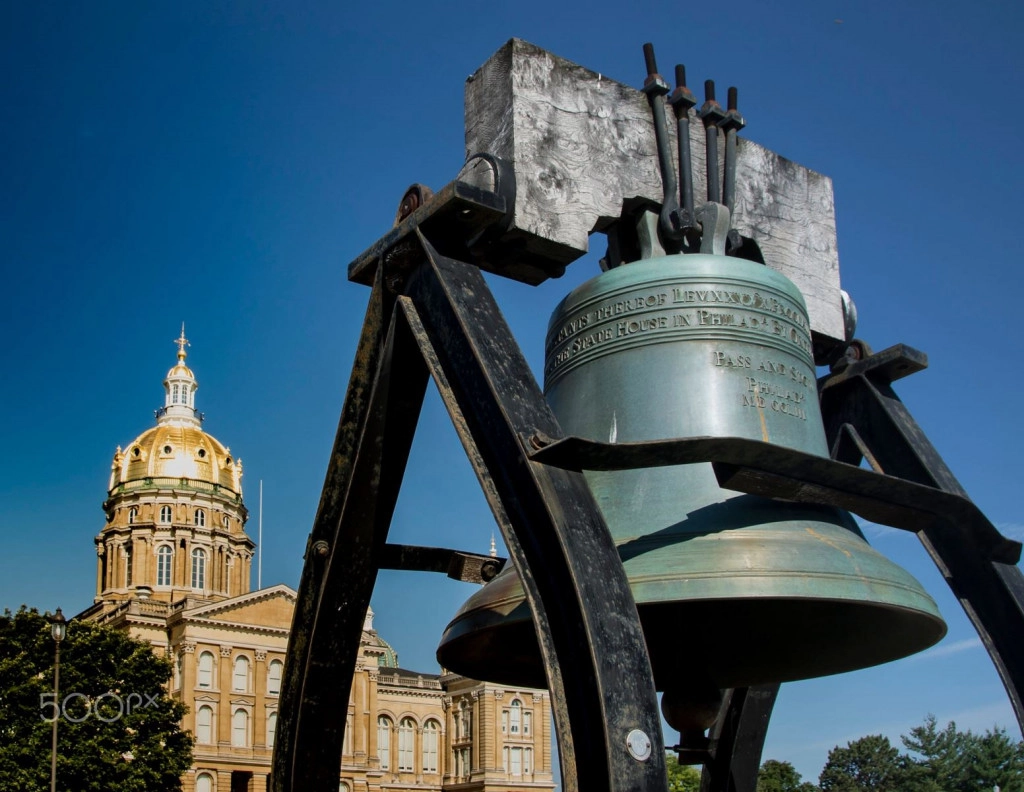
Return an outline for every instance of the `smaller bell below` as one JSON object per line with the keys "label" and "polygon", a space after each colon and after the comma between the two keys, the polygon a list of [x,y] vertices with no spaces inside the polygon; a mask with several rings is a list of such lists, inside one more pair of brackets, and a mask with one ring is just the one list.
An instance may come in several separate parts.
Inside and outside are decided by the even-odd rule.
{"label": "smaller bell below", "polygon": [[[711,690],[823,676],[888,662],[932,646],[946,631],[934,602],[912,576],[869,546],[848,513],[831,507],[782,502],[720,489],[710,463],[621,471],[588,471],[584,474],[619,551],[639,613],[658,691],[670,691],[675,710],[685,714]],[[549,326],[545,372],[545,394],[565,433],[608,443],[646,441],[677,437],[746,437],[827,457],[827,447],[818,404],[809,325],[803,298],[792,282],[770,268],[734,258],[690,254],[647,260],[613,269],[576,288],[557,308]],[[509,567],[467,601],[446,629],[436,654],[441,665],[464,676],[511,685],[542,687],[547,684],[530,613],[516,572]],[[687,725],[697,731],[705,718]]]}

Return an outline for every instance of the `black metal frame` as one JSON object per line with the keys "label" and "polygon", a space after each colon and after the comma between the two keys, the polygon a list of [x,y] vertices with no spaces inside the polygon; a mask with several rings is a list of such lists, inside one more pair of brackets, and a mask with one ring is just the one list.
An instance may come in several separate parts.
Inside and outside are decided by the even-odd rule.
{"label": "black metal frame", "polygon": [[[387,536],[429,377],[437,386],[524,583],[548,677],[561,757],[563,788],[568,792],[666,791],[665,754],[650,663],[632,595],[608,529],[579,471],[712,461],[721,486],[755,494],[839,505],[872,520],[917,532],[976,626],[1006,686],[1019,721],[1024,725],[1024,578],[1017,567],[1021,546],[1001,536],[969,499],[891,389],[891,381],[923,367],[923,356],[903,347],[872,355],[860,344],[863,360],[844,359],[818,386],[833,461],[739,438],[693,438],[612,446],[563,436],[478,268],[534,282],[538,271],[504,270],[502,250],[488,249],[487,231],[505,218],[506,197],[455,182],[418,209],[351,265],[349,278],[373,286],[319,507],[307,549],[284,676],[272,778],[272,792],[332,792],[336,790],[347,707],[364,618],[379,568],[430,569],[463,579],[487,580],[497,573],[501,561],[451,550],[388,545]],[[777,684],[728,691],[703,755],[705,792],[753,792]],[[650,757],[638,759],[627,747],[627,736],[636,729],[650,740]],[[875,471],[854,466],[867,457]]]}

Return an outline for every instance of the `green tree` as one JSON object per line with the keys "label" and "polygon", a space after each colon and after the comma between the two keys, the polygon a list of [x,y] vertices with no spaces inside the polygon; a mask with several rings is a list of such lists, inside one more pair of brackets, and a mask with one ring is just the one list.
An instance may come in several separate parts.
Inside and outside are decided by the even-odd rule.
{"label": "green tree", "polygon": [[60,649],[60,703],[52,702],[54,646],[47,617],[23,607],[15,615],[6,610],[0,620],[0,789],[24,792],[46,792],[49,788],[52,715],[59,711],[57,778],[61,792],[179,792],[181,775],[191,764],[192,737],[179,726],[186,709],[165,694],[172,665],[155,655],[149,644],[134,640],[119,631],[84,622],[70,622]]}
{"label": "green tree", "polygon": [[938,729],[934,716],[929,715],[922,726],[916,727],[902,738],[905,747],[912,752],[912,766],[907,785],[907,792],[989,792],[998,786],[1002,792],[1024,792],[1024,744],[1012,741],[1002,729],[989,731],[982,735],[959,731],[954,722],[949,722],[944,729]]}
{"label": "green tree", "polygon": [[904,779],[907,775],[907,761],[885,736],[879,735],[870,735],[849,743],[845,748],[836,746],[829,753],[827,761],[819,779],[819,784],[823,792],[902,792]]}
{"label": "green tree", "polygon": [[1001,792],[1024,792],[1024,743],[1012,741],[1003,729],[998,728],[973,739],[969,756],[968,778],[975,788],[981,792],[988,792],[998,786]]}
{"label": "green tree", "polygon": [[701,781],[701,773],[693,766],[679,763],[675,755],[669,752],[666,757],[666,763],[668,771],[669,792],[699,792]]}
{"label": "green tree", "polygon": [[917,757],[911,759],[907,782],[909,792],[968,792],[969,786],[968,779],[973,737],[969,732],[965,734],[958,731],[951,721],[944,730],[938,730],[935,717],[929,714],[923,725],[911,729],[910,734],[901,737],[903,745]]}
{"label": "green tree", "polygon": [[817,787],[809,782],[803,782],[801,775],[790,762],[772,760],[766,760],[759,769],[757,784],[757,792],[817,792]]}

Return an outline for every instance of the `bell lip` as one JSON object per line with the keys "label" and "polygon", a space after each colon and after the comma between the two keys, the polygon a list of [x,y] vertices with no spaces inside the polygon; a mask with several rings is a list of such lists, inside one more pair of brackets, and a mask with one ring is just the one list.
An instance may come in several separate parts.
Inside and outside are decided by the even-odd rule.
{"label": "bell lip", "polygon": [[[677,686],[680,677],[690,673],[710,679],[722,689],[830,676],[889,663],[922,652],[940,642],[949,629],[937,609],[927,610],[888,603],[828,598],[783,597],[779,598],[696,600],[640,604],[640,614],[646,637],[654,622],[665,618],[665,612],[680,608],[699,612],[690,616],[675,613],[674,620],[688,624],[679,628],[677,657],[684,659],[670,665],[664,660],[666,640],[648,643],[658,691]],[[456,615],[444,631],[435,654],[439,663],[449,671],[473,679],[521,687],[547,687],[547,682],[529,611],[524,602],[506,617],[492,610],[477,609]],[[740,640],[726,641],[727,636],[743,636],[742,630],[727,631],[724,618],[717,623],[718,636],[699,615],[700,610],[712,610],[723,603],[734,608],[746,606],[751,623],[761,622],[762,617],[750,612],[778,607],[831,613],[831,636],[820,641],[798,632],[799,620],[776,621],[771,629],[789,648],[791,657],[780,657],[766,651],[763,660]],[[687,649],[712,647],[710,662],[687,661]],[[752,658],[728,670],[716,664],[716,654],[727,664],[739,657]],[[780,668],[795,657],[799,659],[786,673]],[[756,646],[759,639],[748,632],[747,642]],[[860,624],[856,631],[839,626],[845,623]],[[935,604],[925,592],[928,603]]]}

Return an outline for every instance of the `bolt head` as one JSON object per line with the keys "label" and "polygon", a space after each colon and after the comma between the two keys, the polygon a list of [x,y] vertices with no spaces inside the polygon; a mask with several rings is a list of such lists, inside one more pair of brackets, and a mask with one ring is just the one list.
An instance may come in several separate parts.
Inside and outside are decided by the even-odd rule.
{"label": "bolt head", "polygon": [[628,734],[626,740],[626,746],[628,751],[633,758],[641,762],[646,761],[650,758],[652,751],[652,744],[650,738],[646,733],[639,729],[633,729]]}

